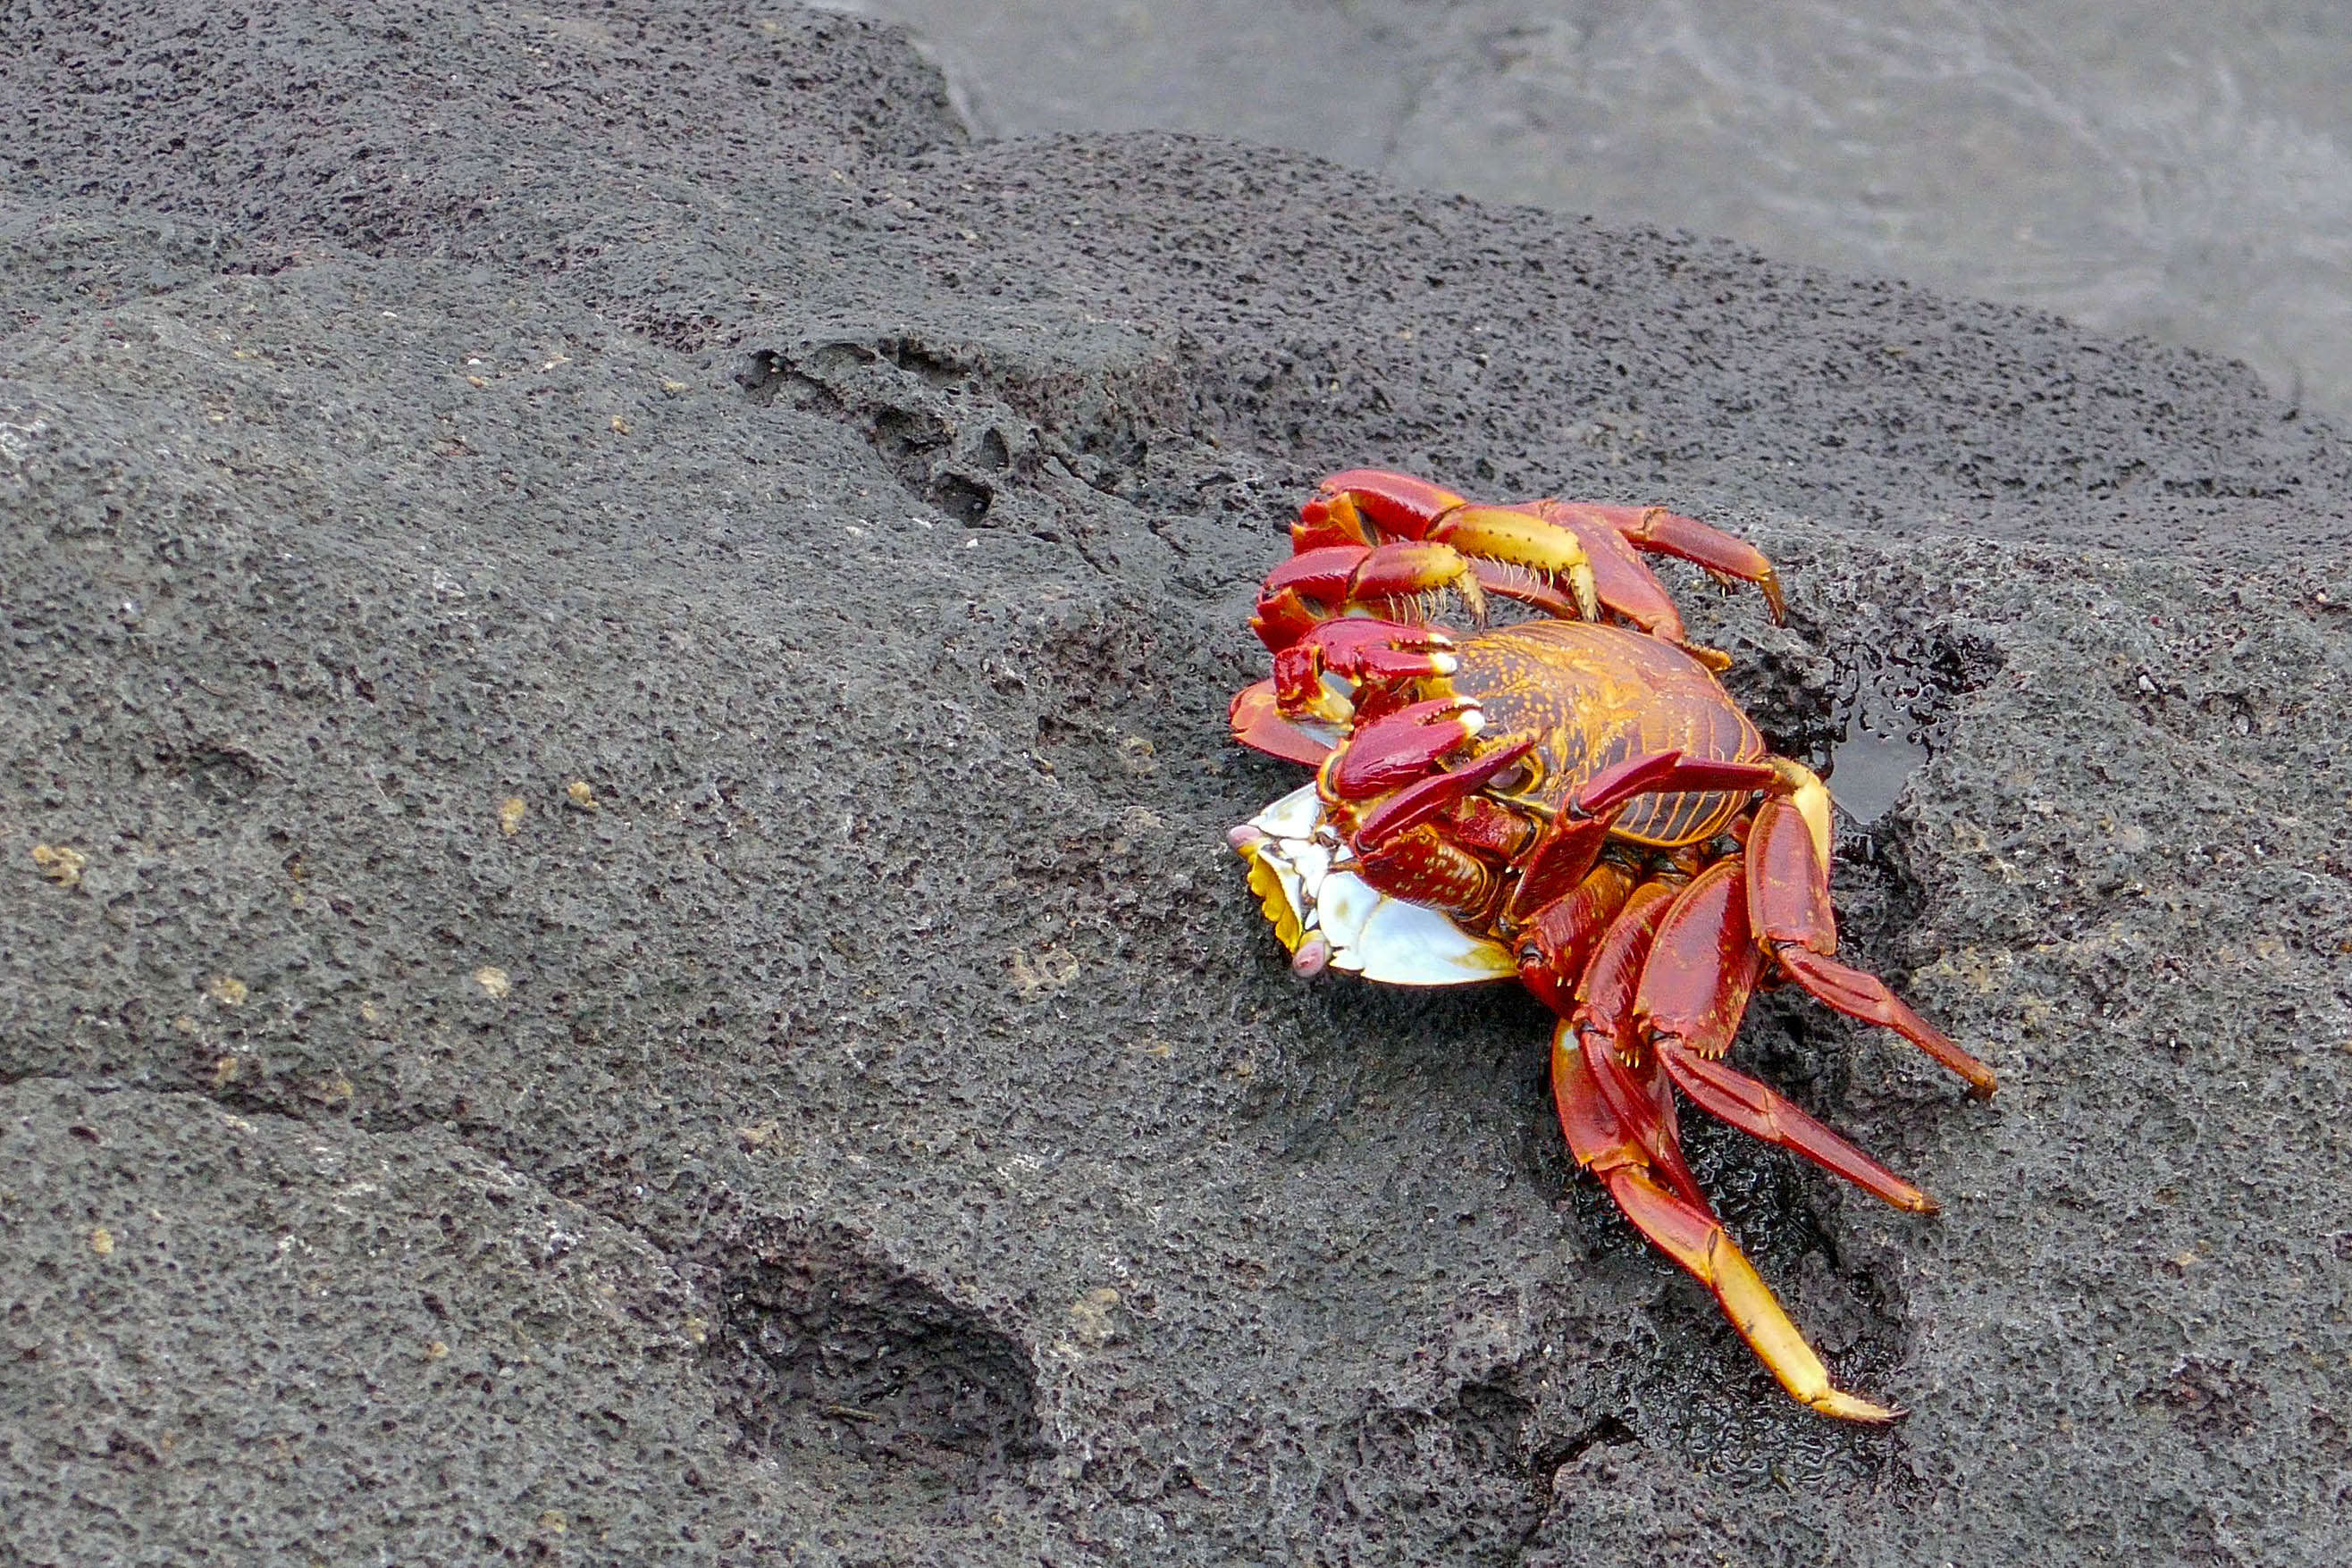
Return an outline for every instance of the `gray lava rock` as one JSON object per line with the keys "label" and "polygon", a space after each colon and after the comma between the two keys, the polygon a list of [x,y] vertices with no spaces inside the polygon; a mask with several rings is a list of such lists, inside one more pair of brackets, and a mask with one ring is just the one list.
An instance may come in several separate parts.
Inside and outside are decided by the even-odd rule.
{"label": "gray lava rock", "polygon": [[[169,2],[10,19],[0,78],[18,135],[0,236],[0,1562],[454,1561],[491,1552],[622,1563],[2340,1562],[2352,1537],[2347,781],[2347,451],[2336,431],[2285,415],[2242,368],[2026,314],[1796,271],[1729,246],[1402,193],[1299,157],[1157,136],[967,145],[935,79],[896,36],[840,16],[695,8],[214,7]],[[1748,533],[1782,563],[1793,625],[1676,581],[1784,747],[1894,779],[1838,868],[1849,943],[2005,1075],[1991,1103],[1801,1000],[1759,1004],[1742,1057],[1945,1199],[1938,1219],[1901,1219],[1732,1134],[1693,1129],[1702,1179],[1843,1378],[1914,1411],[1889,1432],[1832,1427],[1790,1407],[1704,1299],[1573,1173],[1548,1121],[1539,1009],[1524,997],[1293,985],[1221,839],[1295,774],[1223,743],[1224,702],[1264,664],[1243,623],[1297,498],[1322,471],[1371,462],[1472,490],[1663,500]]]}

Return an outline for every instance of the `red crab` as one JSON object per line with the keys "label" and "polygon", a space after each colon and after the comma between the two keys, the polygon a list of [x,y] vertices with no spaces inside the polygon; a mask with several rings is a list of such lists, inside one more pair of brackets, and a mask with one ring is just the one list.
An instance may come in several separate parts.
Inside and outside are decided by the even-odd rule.
{"label": "red crab", "polygon": [[[1244,745],[1318,768],[1316,782],[1276,802],[1230,836],[1299,974],[1332,967],[1392,984],[1443,985],[1517,977],[1556,1012],[1550,1078],[1568,1145],[1640,1230],[1703,1284],[1787,1392],[1819,1413],[1883,1422],[1900,1412],[1841,1389],[1713,1211],[1681,1153],[1676,1095],[1750,1134],[1793,1150],[1899,1208],[1934,1213],[1928,1196],[1724,1058],[1757,987],[1792,982],[1844,1015],[1893,1029],[1989,1097],[1996,1077],[1870,975],[1840,963],[1830,892],[1831,795],[1800,763],[1770,755],[1755,727],[1715,679],[1728,659],[1686,643],[1675,606],[1641,556],[1665,553],[1760,588],[1777,622],[1783,601],[1769,561],[1743,541],[1662,508],[1538,502],[1478,507],[1424,480],[1360,469],[1325,479],[1293,526],[1294,555],[1266,576],[1253,625],[1274,654],[1275,675],[1237,694],[1231,725]],[[1509,625],[1486,625],[1486,604],[1498,595],[1541,612]],[[1448,631],[1432,618],[1446,594],[1465,603],[1477,630]]]}

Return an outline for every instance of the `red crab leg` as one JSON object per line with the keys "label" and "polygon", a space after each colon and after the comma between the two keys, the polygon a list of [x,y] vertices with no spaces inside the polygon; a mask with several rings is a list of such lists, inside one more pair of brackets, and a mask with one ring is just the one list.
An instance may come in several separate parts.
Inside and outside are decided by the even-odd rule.
{"label": "red crab leg", "polygon": [[1690,757],[1678,750],[1665,750],[1627,759],[1595,775],[1580,789],[1573,809],[1588,816],[1604,816],[1632,798],[1644,793],[1707,792],[1722,790],[1754,790],[1772,788],[1780,781],[1780,774],[1771,765]]}
{"label": "red crab leg", "polygon": [[[1474,506],[1456,494],[1415,477],[1377,470],[1352,470],[1328,476],[1305,506],[1293,530],[1294,548],[1302,551],[1353,543],[1373,545],[1382,538],[1449,546],[1465,557],[1481,558],[1475,573],[1482,586],[1563,614],[1572,603],[1583,619],[1598,618],[1593,575],[1585,543],[1573,529],[1559,528],[1524,507]],[[1570,584],[1570,595],[1562,596],[1549,585],[1561,579]],[[1501,562],[1518,570],[1496,570],[1485,562]]]}
{"label": "red crab leg", "polygon": [[[1663,915],[1675,901],[1673,887],[1651,881],[1636,887],[1607,926],[1574,988],[1576,1007],[1567,1017],[1586,1075],[1618,1138],[1631,1140],[1647,1164],[1688,1202],[1704,1207],[1706,1200],[1682,1156],[1672,1093],[1653,1062],[1646,1066],[1647,1088],[1635,1082],[1628,1063],[1635,1055],[1633,1011],[1634,988]],[[1556,1048],[1553,1082],[1564,1131],[1573,1150],[1601,1145],[1590,1140],[1591,1125],[1571,1125],[1571,1101],[1559,1098],[1559,1065]]]}
{"label": "red crab leg", "polygon": [[1230,731],[1236,741],[1267,755],[1312,767],[1319,767],[1332,751],[1335,743],[1295,724],[1282,715],[1273,679],[1257,682],[1235,695],[1229,711]]}
{"label": "red crab leg", "polygon": [[1428,591],[1449,589],[1460,596],[1474,619],[1483,620],[1486,607],[1480,580],[1467,558],[1445,544],[1402,540],[1371,548],[1340,545],[1302,550],[1265,575],[1252,625],[1264,643],[1276,653],[1305,636],[1318,623],[1344,615],[1352,607],[1410,600]]}
{"label": "red crab leg", "polygon": [[1528,920],[1552,900],[1572,889],[1594,865],[1607,841],[1609,827],[1619,809],[1634,797],[1648,793],[1760,789],[1777,786],[1780,775],[1769,766],[1687,757],[1679,750],[1666,750],[1629,759],[1596,774],[1553,820],[1528,858],[1505,913],[1507,919]]}
{"label": "red crab leg", "polygon": [[1617,528],[1586,514],[1591,509],[1552,499],[1526,504],[1523,509],[1579,538],[1588,558],[1598,600],[1609,610],[1651,635],[1680,643],[1685,631],[1679,612],[1666,589]]}
{"label": "red crab leg", "polygon": [[1553,1073],[1555,1103],[1569,1145],[1580,1165],[1607,1180],[1612,1166],[1632,1166],[1681,1202],[1705,1211],[1706,1201],[1681,1153],[1677,1121],[1670,1087],[1653,1067],[1646,1082],[1612,1052],[1600,1030],[1588,1031],[1568,1043],[1574,1029],[1556,1027]]}
{"label": "red crab leg", "polygon": [[1807,992],[1834,1009],[1858,1020],[1893,1029],[1933,1059],[1968,1082],[1970,1098],[1988,1099],[1998,1090],[1998,1077],[1990,1066],[1959,1047],[1894,994],[1879,977],[1801,948],[1787,947],[1775,950],[1777,961]]}
{"label": "red crab leg", "polygon": [[1430,526],[1425,538],[1471,556],[1505,563],[1534,575],[1537,581],[1548,584],[1566,580],[1581,619],[1600,618],[1591,559],[1575,531],[1554,525],[1538,516],[1512,507],[1465,506],[1446,514]]}
{"label": "red crab leg", "polygon": [[1938,1207],[1927,1195],[1767,1086],[1721,1063],[1699,1057],[1677,1042],[1659,1040],[1656,1047],[1665,1071],[1676,1087],[1700,1109],[1755,1137],[1794,1151],[1895,1207],[1922,1214],[1937,1213]]}
{"label": "red crab leg", "polygon": [[1293,531],[1295,547],[1346,542],[1374,543],[1374,537],[1365,523],[1390,536],[1416,539],[1425,537],[1430,525],[1445,513],[1466,505],[1465,498],[1421,478],[1383,470],[1356,468],[1327,476],[1303,507]]}
{"label": "red crab leg", "polygon": [[1775,1092],[1718,1061],[1731,1041],[1757,974],[1760,956],[1750,939],[1737,856],[1708,869],[1666,913],[1643,970],[1633,1012],[1676,1086],[1703,1110],[1755,1136],[1792,1149],[1896,1207],[1917,1212],[1935,1211],[1926,1195]]}
{"label": "red crab leg", "polygon": [[1822,1362],[1712,1212],[1680,1155],[1668,1094],[1663,1113],[1647,1113],[1626,1093],[1630,1082],[1612,1094],[1608,1074],[1633,1030],[1667,923],[1688,904],[1696,883],[1678,895],[1666,883],[1651,882],[1636,889],[1600,946],[1578,987],[1579,1012],[1555,1030],[1551,1077],[1563,1131],[1579,1163],[1599,1176],[1630,1221],[1713,1294],[1730,1322],[1790,1395],[1820,1413],[1852,1420],[1883,1423],[1900,1413],[1834,1388]]}
{"label": "red crab leg", "polygon": [[1745,541],[1708,525],[1657,507],[1640,507],[1568,503],[1574,511],[1589,514],[1616,528],[1634,548],[1647,553],[1664,554],[1693,562],[1709,572],[1755,584],[1763,592],[1775,624],[1785,622],[1785,600],[1774,569],[1767,557]]}
{"label": "red crab leg", "polygon": [[1570,1025],[1564,1021],[1555,1030],[1551,1075],[1563,1128],[1579,1162],[1600,1177],[1627,1218],[1655,1245],[1709,1291],[1732,1325],[1790,1396],[1821,1414],[1860,1422],[1881,1423],[1895,1419],[1901,1412],[1835,1388],[1824,1365],[1764,1281],[1706,1206],[1670,1190],[1647,1168],[1643,1151],[1610,1113],[1583,1051],[1570,1044]]}
{"label": "red crab leg", "polygon": [[1685,890],[1663,922],[1640,980],[1635,1005],[1635,1019],[1650,1039],[1675,1041],[1703,1059],[1721,1059],[1731,1044],[1760,971],[1762,955],[1750,934],[1741,857],[1735,854],[1709,865]]}
{"label": "red crab leg", "polygon": [[1286,592],[1321,602],[1334,615],[1350,604],[1412,596],[1469,580],[1468,592],[1479,592],[1465,559],[1448,547],[1420,541],[1399,541],[1370,548],[1338,546],[1303,551],[1276,566],[1265,578],[1261,592],[1270,601]]}
{"label": "red crab leg", "polygon": [[1574,1008],[1574,983],[1584,972],[1599,945],[1624,908],[1636,885],[1633,872],[1605,860],[1596,865],[1566,894],[1549,899],[1520,933],[1518,955],[1522,980],[1551,1010],[1569,1017]]}
{"label": "red crab leg", "polygon": [[1961,1049],[1894,994],[1878,977],[1834,960],[1837,939],[1829,897],[1827,863],[1818,838],[1794,800],[1782,797],[1764,803],[1749,830],[1746,857],[1749,866],[1747,903],[1753,926],[1779,967],[1808,992],[1834,1009],[1861,1021],[1888,1027],[1967,1082],[1973,1098],[1989,1098],[1999,1082],[1992,1068]]}

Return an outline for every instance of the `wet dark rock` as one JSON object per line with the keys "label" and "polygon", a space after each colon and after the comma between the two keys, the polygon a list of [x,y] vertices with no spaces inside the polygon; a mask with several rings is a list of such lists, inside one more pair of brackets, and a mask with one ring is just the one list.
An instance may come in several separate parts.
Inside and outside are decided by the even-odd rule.
{"label": "wet dark rock", "polygon": [[[842,17],[675,7],[522,12],[139,5],[12,23],[0,76],[18,132],[0,242],[0,594],[7,641],[0,855],[9,1005],[0,1040],[0,1497],[26,1562],[161,1560],[214,1544],[257,1559],[871,1562],[2340,1562],[2347,1505],[2347,446],[2231,365],[2030,315],[1782,267],[1731,246],[1404,193],[1300,157],[1151,135],[968,146],[933,77],[896,37]],[[1759,1005],[1742,1057],[1943,1198],[1938,1219],[1898,1218],[1733,1134],[1694,1134],[1704,1178],[1841,1375],[1914,1412],[1890,1433],[1832,1427],[1789,1406],[1710,1307],[1572,1173],[1547,1118],[1539,1010],[1524,998],[1293,985],[1221,837],[1294,776],[1222,742],[1226,697],[1262,668],[1245,611],[1300,494],[1324,470],[1372,461],[1475,490],[1666,501],[1749,534],[1781,561],[1793,624],[1676,579],[1776,736],[1832,748],[1854,722],[1916,726],[1925,758],[1839,860],[1848,943],[2004,1074],[1992,1103],[1801,1001]]]}

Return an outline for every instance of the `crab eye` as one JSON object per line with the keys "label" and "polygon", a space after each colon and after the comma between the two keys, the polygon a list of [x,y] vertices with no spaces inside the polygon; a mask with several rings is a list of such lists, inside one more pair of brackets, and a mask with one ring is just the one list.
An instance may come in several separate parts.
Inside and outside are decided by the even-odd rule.
{"label": "crab eye", "polygon": [[1520,796],[1531,793],[1541,780],[1541,768],[1531,754],[1515,763],[1494,779],[1487,787],[1492,792],[1507,796]]}

